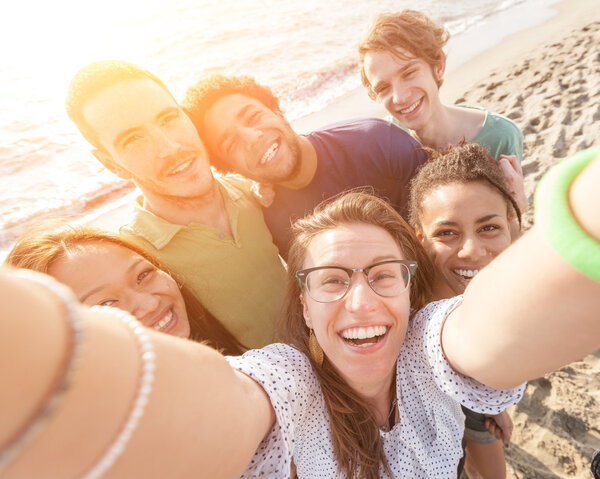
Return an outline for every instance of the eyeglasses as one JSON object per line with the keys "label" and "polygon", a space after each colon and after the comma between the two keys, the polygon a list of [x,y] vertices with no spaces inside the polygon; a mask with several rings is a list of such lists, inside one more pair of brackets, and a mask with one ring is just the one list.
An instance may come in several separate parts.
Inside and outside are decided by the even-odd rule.
{"label": "eyeglasses", "polygon": [[352,275],[356,272],[361,272],[366,276],[368,284],[375,293],[384,297],[390,297],[399,295],[407,289],[417,269],[417,262],[405,260],[388,260],[375,263],[363,268],[346,268],[335,266],[321,266],[302,270],[295,272],[301,291],[304,285],[310,297],[317,302],[325,303],[337,301],[343,298],[350,288]]}

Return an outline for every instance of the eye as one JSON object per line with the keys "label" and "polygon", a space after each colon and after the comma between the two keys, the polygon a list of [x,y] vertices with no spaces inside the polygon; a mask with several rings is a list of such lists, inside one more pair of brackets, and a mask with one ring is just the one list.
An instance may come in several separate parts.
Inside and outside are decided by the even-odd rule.
{"label": "eye", "polygon": [[248,116],[247,120],[247,124],[250,125],[254,125],[258,120],[260,116],[260,112],[256,111],[254,111]]}
{"label": "eye", "polygon": [[440,230],[434,234],[434,236],[439,237],[449,237],[456,236],[457,234],[455,231],[451,230]]}
{"label": "eye", "polygon": [[179,111],[174,111],[172,112],[167,114],[161,118],[161,124],[166,125],[172,122],[180,117]]}
{"label": "eye", "polygon": [[480,227],[480,231],[485,232],[492,232],[497,231],[501,229],[500,226],[494,224],[490,224],[488,225],[484,225],[481,229]]}
{"label": "eye", "polygon": [[152,275],[152,273],[156,270],[153,268],[148,268],[138,274],[137,279],[137,284],[139,284]]}
{"label": "eye", "polygon": [[107,299],[109,300],[104,300],[100,302],[96,303],[100,306],[113,306],[118,301],[115,299]]}
{"label": "eye", "polygon": [[127,147],[135,144],[135,143],[143,138],[141,134],[137,133],[133,133],[133,134],[127,136],[122,142],[122,146],[123,148],[127,148]]}
{"label": "eye", "polygon": [[406,71],[404,75],[405,78],[412,78],[417,71],[416,69],[410,69]]}
{"label": "eye", "polygon": [[375,92],[378,97],[382,97],[386,95],[389,91],[390,89],[389,85],[385,85],[378,88]]}

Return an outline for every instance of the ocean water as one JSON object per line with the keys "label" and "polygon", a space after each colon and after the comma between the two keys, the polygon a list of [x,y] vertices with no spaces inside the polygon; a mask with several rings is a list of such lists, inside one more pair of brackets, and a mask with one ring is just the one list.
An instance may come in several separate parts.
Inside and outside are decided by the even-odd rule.
{"label": "ocean water", "polygon": [[449,68],[477,53],[472,46],[485,47],[484,39],[495,43],[501,36],[543,21],[553,14],[547,7],[557,0],[376,0],[192,0],[107,0],[100,2],[65,0],[46,2],[24,0],[4,5],[0,23],[0,40],[3,46],[0,68],[1,105],[0,112],[0,258],[27,226],[47,217],[77,218],[115,201],[132,189],[132,185],[115,177],[100,166],[64,112],[64,98],[70,79],[79,68],[92,61],[111,58],[128,60],[152,71],[164,80],[177,98],[182,98],[187,88],[204,75],[214,73],[251,75],[272,88],[279,97],[289,121],[319,110],[360,85],[356,64],[356,44],[373,15],[379,12],[415,8],[444,23],[451,33]]}

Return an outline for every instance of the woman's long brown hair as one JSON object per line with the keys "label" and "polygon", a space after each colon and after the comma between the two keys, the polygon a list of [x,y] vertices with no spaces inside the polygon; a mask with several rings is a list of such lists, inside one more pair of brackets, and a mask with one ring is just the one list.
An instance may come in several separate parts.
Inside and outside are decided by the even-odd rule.
{"label": "woman's long brown hair", "polygon": [[329,415],[334,452],[341,472],[349,478],[359,477],[370,479],[379,478],[380,465],[391,475],[373,408],[344,381],[327,359],[320,367],[311,356],[309,349],[309,330],[304,321],[302,305],[299,300],[301,292],[295,273],[303,267],[308,247],[315,236],[323,232],[345,224],[361,223],[378,226],[386,231],[394,238],[405,258],[418,261],[418,269],[412,280],[410,290],[411,308],[421,309],[431,296],[433,287],[434,267],[413,231],[395,210],[386,201],[361,191],[351,191],[318,206],[312,214],[296,222],[293,227],[294,237],[288,260],[288,279],[283,318],[278,326],[278,336],[280,340],[294,346],[308,357],[319,380]]}
{"label": "woman's long brown hair", "polygon": [[[118,245],[130,250],[142,257],[159,269],[166,272],[172,276],[168,269],[153,255],[138,246],[115,234],[87,227],[75,226],[70,226],[61,221],[54,220],[41,223],[31,228],[21,235],[5,260],[5,264],[20,268],[29,269],[47,274],[52,264],[57,260],[64,257],[72,248],[90,243],[109,243]],[[190,339],[207,344],[216,349],[221,350],[224,354],[239,355],[246,349],[210,312],[206,310],[198,299],[186,286],[182,286],[181,291],[186,307],[190,329]]]}

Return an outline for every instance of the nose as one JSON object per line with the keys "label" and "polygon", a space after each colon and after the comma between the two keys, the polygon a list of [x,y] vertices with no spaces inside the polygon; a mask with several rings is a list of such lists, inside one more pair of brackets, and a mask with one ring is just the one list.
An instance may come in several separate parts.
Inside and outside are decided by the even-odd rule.
{"label": "nose", "polygon": [[154,316],[158,311],[160,304],[160,298],[155,294],[145,291],[133,291],[133,290],[128,293],[127,304],[127,310],[146,326],[150,326],[150,322],[154,319]]}
{"label": "nose", "polygon": [[464,240],[458,253],[458,258],[465,259],[476,260],[486,255],[486,251],[480,241],[475,238],[471,236],[467,236]]}
{"label": "nose", "polygon": [[399,82],[392,82],[392,100],[394,104],[399,105],[404,105],[410,98],[410,93],[408,88]]}
{"label": "nose", "polygon": [[180,143],[175,139],[171,137],[168,133],[160,129],[159,128],[155,136],[156,140],[156,144],[158,152],[159,157],[164,158],[169,156],[174,155],[178,152],[180,147]]}
{"label": "nose", "polygon": [[238,129],[238,135],[243,146],[246,151],[250,151],[250,150],[255,143],[261,138],[263,134],[261,130],[252,127],[244,126],[240,126]]}
{"label": "nose", "polygon": [[352,275],[350,287],[343,299],[347,310],[354,313],[364,313],[375,310],[379,301],[378,295],[374,292],[369,284],[366,275],[362,272],[356,272]]}

